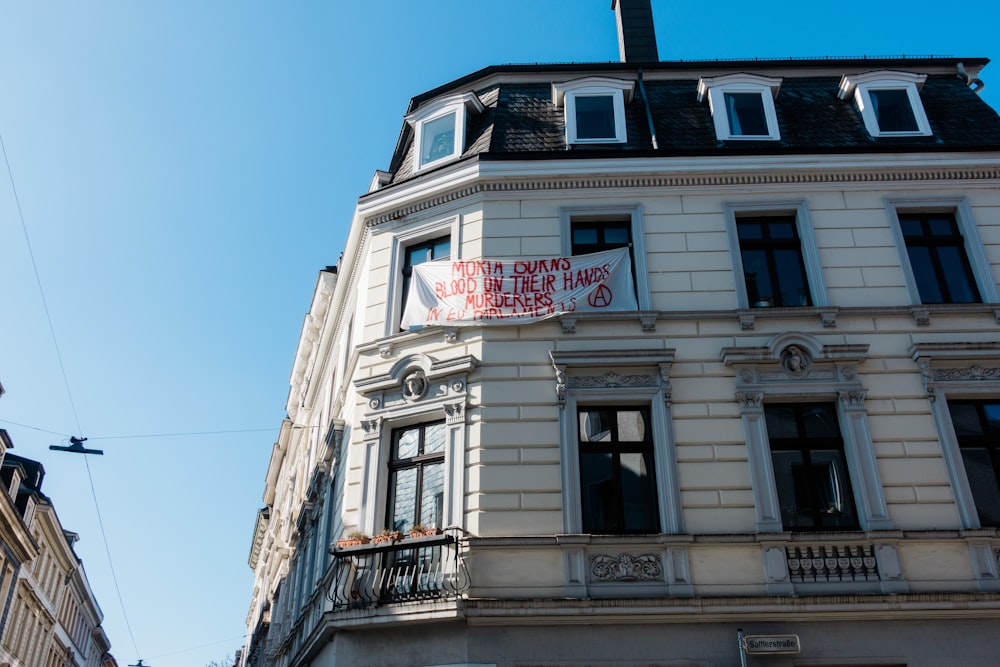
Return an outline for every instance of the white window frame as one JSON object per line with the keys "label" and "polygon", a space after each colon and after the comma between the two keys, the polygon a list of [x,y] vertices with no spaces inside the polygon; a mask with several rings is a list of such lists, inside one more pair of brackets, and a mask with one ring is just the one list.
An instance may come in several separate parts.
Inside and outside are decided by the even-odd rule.
{"label": "white window frame", "polygon": [[737,219],[741,217],[765,217],[769,215],[794,216],[800,244],[800,249],[810,293],[812,307],[827,307],[829,303],[819,255],[808,207],[805,200],[762,202],[728,202],[723,204],[724,217],[726,223],[731,257],[735,273],[734,279],[739,309],[745,309],[750,307],[737,228]]}
{"label": "white window frame", "polygon": [[[625,104],[631,101],[635,86],[635,82],[602,77],[589,77],[572,81],[552,84],[552,97],[555,108],[565,108],[566,145],[585,144],[610,144],[627,142],[627,129],[625,117]],[[578,97],[606,97],[611,96],[613,101],[615,136],[606,138],[581,138],[577,136],[576,101]]]}
{"label": "white window frame", "polygon": [[[889,530],[893,528],[880,478],[865,405],[867,392],[858,379],[857,365],[867,356],[867,344],[823,345],[809,334],[790,332],[777,335],[764,347],[743,347],[723,348],[722,361],[735,371],[737,397],[747,441],[747,451],[758,532],[784,532],[771,458],[771,449],[764,416],[764,403],[779,403],[828,401],[836,404],[844,451],[861,530]],[[805,365],[799,370],[790,370],[786,364],[791,347],[797,347],[800,355],[805,357]]]}
{"label": "white window frame", "polygon": [[[963,239],[966,256],[970,264],[975,282],[980,294],[981,303],[993,304],[1000,303],[1000,295],[973,216],[971,207],[966,197],[922,199],[886,197],[885,206],[904,275],[911,305],[923,305],[899,221],[900,214],[946,212],[953,214]],[[938,304],[926,304],[931,307]]]}
{"label": "white window frame", "polygon": [[961,400],[982,400],[1000,397],[1000,343],[959,343],[916,343],[910,348],[911,356],[920,368],[924,385],[938,431],[962,526],[968,529],[977,529],[981,527],[948,405],[948,399]]}
{"label": "white window frame", "polygon": [[391,243],[390,272],[387,282],[387,299],[388,311],[385,318],[385,337],[401,333],[400,328],[402,316],[401,310],[403,298],[402,289],[403,280],[402,271],[406,248],[441,236],[449,236],[451,250],[450,259],[455,260],[460,259],[459,246],[461,222],[460,216],[456,215],[447,218],[433,221],[394,234]]}
{"label": "white window frame", "polygon": [[[702,102],[707,98],[717,138],[721,141],[736,140],[766,140],[777,141],[781,139],[774,101],[778,94],[782,82],[781,78],[762,76],[744,73],[737,73],[718,77],[700,78],[698,84],[698,101]],[[726,93],[755,93],[761,96],[768,131],[768,135],[745,135],[733,134],[730,130],[730,124],[725,102]]]}
{"label": "white window frame", "polygon": [[559,211],[561,230],[561,246],[563,257],[572,257],[572,223],[574,219],[611,217],[612,218],[629,217],[632,249],[635,272],[633,278],[637,293],[638,310],[646,311],[651,309],[650,288],[648,276],[643,219],[641,205],[595,207],[561,207]]}
{"label": "white window frame", "polygon": [[[484,107],[477,95],[470,93],[454,95],[435,100],[405,116],[405,120],[414,129],[413,156],[413,172],[417,173],[459,159],[464,152],[466,140],[467,117],[469,113],[478,113],[483,111]],[[451,113],[455,114],[454,146],[451,153],[432,160],[426,163],[421,163],[421,158],[424,129],[426,125]]]}
{"label": "white window frame", "polygon": [[[444,459],[445,469],[442,529],[452,526],[465,527],[464,507],[465,493],[465,458],[468,404],[470,397],[468,377],[479,361],[469,355],[440,363],[425,355],[413,354],[399,359],[386,374],[354,381],[355,387],[366,400],[368,408],[362,419],[361,429],[364,447],[361,462],[364,475],[362,483],[359,529],[374,534],[380,530],[387,512],[388,476],[392,431],[422,423],[445,421],[447,432]],[[403,390],[407,376],[414,371],[423,372],[426,384],[425,394],[415,398],[406,396]]]}
{"label": "white window frame", "polygon": [[578,407],[649,404],[652,425],[656,488],[661,532],[671,534],[683,533],[683,523],[679,475],[677,465],[671,414],[671,389],[669,373],[674,357],[674,349],[657,350],[552,350],[549,355],[556,370],[556,389],[560,408],[559,417],[564,531],[568,534],[582,534],[582,513],[579,456]]}
{"label": "white window frame", "polygon": [[[919,96],[919,91],[928,75],[885,70],[860,74],[844,75],[840,83],[838,94],[839,99],[847,99],[852,96],[860,112],[867,131],[873,137],[932,136],[932,131]],[[881,131],[870,96],[872,90],[905,90],[917,125],[917,131]]]}

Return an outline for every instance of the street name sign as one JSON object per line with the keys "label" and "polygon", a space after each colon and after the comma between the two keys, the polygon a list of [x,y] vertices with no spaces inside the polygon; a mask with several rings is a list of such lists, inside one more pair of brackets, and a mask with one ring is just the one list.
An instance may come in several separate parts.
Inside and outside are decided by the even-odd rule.
{"label": "street name sign", "polygon": [[748,635],[743,638],[743,645],[744,649],[747,654],[796,654],[802,652],[798,635]]}

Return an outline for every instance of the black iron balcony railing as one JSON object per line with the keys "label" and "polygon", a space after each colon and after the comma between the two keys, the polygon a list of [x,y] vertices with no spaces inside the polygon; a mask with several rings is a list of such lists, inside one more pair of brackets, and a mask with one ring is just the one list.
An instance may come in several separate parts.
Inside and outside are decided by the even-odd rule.
{"label": "black iron balcony railing", "polygon": [[456,598],[469,589],[470,579],[465,563],[464,542],[459,536],[448,533],[407,539],[394,542],[373,543],[334,549],[334,575],[328,595],[334,610],[361,609],[395,603]]}

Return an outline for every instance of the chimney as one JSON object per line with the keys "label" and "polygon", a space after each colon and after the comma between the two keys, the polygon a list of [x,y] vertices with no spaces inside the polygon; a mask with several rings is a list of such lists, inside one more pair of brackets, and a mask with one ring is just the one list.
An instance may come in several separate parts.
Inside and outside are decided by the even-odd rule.
{"label": "chimney", "polygon": [[616,14],[618,30],[620,58],[621,62],[636,63],[647,63],[659,61],[652,15],[650,0],[612,0],[612,8]]}

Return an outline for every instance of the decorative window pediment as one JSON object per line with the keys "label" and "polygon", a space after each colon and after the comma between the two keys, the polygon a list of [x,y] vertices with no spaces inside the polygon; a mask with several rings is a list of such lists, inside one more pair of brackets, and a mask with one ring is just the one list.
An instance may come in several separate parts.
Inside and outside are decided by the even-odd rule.
{"label": "decorative window pediment", "polygon": [[565,108],[566,141],[568,145],[583,144],[625,143],[627,139],[625,116],[625,104],[631,101],[635,82],[602,77],[588,77],[572,81],[552,84],[553,104],[558,108]]}
{"label": "decorative window pediment", "polygon": [[926,79],[926,75],[884,70],[860,74],[844,75],[839,86],[838,95],[841,99],[847,99],[853,95],[867,130],[872,137],[916,136],[930,136],[932,132],[921,102],[918,91]]}
{"label": "decorative window pediment", "polygon": [[479,113],[485,108],[477,95],[470,93],[454,95],[435,100],[407,115],[405,119],[414,129],[414,172],[449,162],[460,157],[465,149],[467,119],[468,113]]}
{"label": "decorative window pediment", "polygon": [[745,73],[737,73],[715,77],[702,77],[698,83],[698,101],[703,103],[707,98],[718,140],[781,140],[774,102],[782,82],[782,78],[766,77]]}

